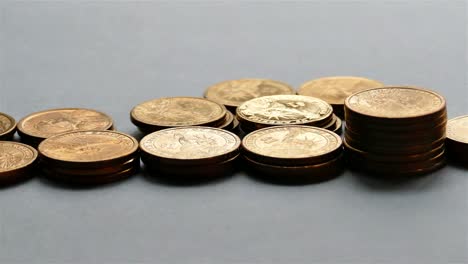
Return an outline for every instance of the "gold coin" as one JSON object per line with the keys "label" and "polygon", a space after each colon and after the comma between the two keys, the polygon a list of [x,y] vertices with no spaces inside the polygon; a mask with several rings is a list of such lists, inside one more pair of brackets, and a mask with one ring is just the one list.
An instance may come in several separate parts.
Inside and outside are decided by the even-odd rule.
{"label": "gold coin", "polygon": [[131,112],[131,120],[136,126],[143,127],[146,131],[149,128],[153,128],[153,130],[159,130],[165,128],[187,126],[199,126],[204,125],[208,126],[218,124],[223,121],[227,111],[225,107],[217,103],[203,98],[187,97],[173,97],[171,98],[161,98],[145,102],[135,107]]}
{"label": "gold coin", "polygon": [[102,175],[91,177],[85,177],[74,175],[64,174],[56,172],[47,168],[43,168],[43,173],[44,171],[46,177],[52,180],[67,184],[74,185],[82,185],[86,186],[91,185],[96,185],[112,183],[118,181],[128,178],[134,175],[139,171],[140,167],[133,167],[128,169],[125,169],[117,173]]}
{"label": "gold coin", "polygon": [[17,179],[22,178],[27,176],[28,169],[33,165],[36,160],[38,156],[37,151],[33,148],[27,145],[15,142],[4,141],[0,141],[0,183],[10,182]]}
{"label": "gold coin", "polygon": [[342,126],[342,121],[338,116],[337,119],[335,123],[335,126],[333,128],[329,129],[335,133],[340,134],[342,133],[342,129],[343,125]]}
{"label": "gold coin", "polygon": [[263,79],[241,79],[239,80],[231,80],[222,82],[209,87],[205,93],[205,97],[228,107],[233,108],[240,106],[243,103],[252,99],[264,96],[287,94],[296,94],[293,88],[287,84],[278,81]]}
{"label": "gold coin", "polygon": [[185,165],[194,164],[211,164],[224,161],[238,155],[241,142],[238,136],[230,132],[221,129],[206,127],[185,127],[179,128],[167,129],[152,133],[143,138],[140,143],[140,147],[142,154],[158,160],[167,164],[181,164]]}
{"label": "gold coin", "polygon": [[384,83],[360,77],[342,76],[337,76],[335,77],[328,77],[312,80],[305,83],[299,88],[298,94],[301,95],[311,96],[322,99],[332,105],[339,105],[343,106],[345,99],[349,96],[357,92],[373,88],[383,87]]}
{"label": "gold coin", "polygon": [[62,109],[53,109],[34,113],[22,119],[18,124],[18,131],[21,137],[26,139],[26,141],[35,141],[39,142],[52,136],[67,132],[83,130],[108,130],[113,128],[113,120],[107,115],[96,110],[76,108],[64,108]]}
{"label": "gold coin", "polygon": [[39,152],[48,165],[56,163],[66,167],[71,166],[83,167],[92,166],[105,166],[105,164],[113,164],[121,160],[126,161],[138,151],[138,141],[133,137],[120,132],[110,131],[76,131],[57,135],[44,140],[38,147]]}
{"label": "gold coin", "polygon": [[14,118],[6,114],[2,113],[0,113],[0,140],[11,140],[16,130],[16,122]]}
{"label": "gold coin", "polygon": [[354,115],[380,119],[388,119],[388,121],[400,121],[400,119],[415,119],[427,116],[437,116],[446,111],[446,100],[440,95],[431,91],[417,88],[403,87],[383,87],[359,92],[348,97],[345,101],[347,116],[351,114]]}
{"label": "gold coin", "polygon": [[464,116],[462,116],[455,118],[449,120],[447,124],[447,138],[450,140],[454,141],[463,145],[467,145],[468,147],[468,115]]}
{"label": "gold coin", "polygon": [[307,96],[295,95],[276,95],[274,96],[266,96],[253,99],[244,103],[237,108],[237,115],[241,123],[246,124],[245,126],[260,125],[268,126],[279,125],[316,125],[328,123],[332,118],[333,109],[329,104],[322,100],[317,98]]}
{"label": "gold coin", "polygon": [[305,126],[281,126],[262,129],[251,133],[244,138],[242,143],[244,154],[251,159],[263,163],[281,165],[296,166],[309,165],[328,161],[338,156],[342,151],[342,141],[340,136],[328,130],[320,128]]}
{"label": "gold coin", "polygon": [[228,130],[232,129],[233,124],[234,120],[234,116],[231,112],[227,111],[225,118],[223,122],[218,128]]}
{"label": "gold coin", "polygon": [[118,173],[125,170],[136,167],[140,165],[140,159],[136,157],[121,164],[115,164],[117,165],[101,168],[91,168],[85,169],[60,167],[56,166],[49,166],[51,167],[46,166],[49,170],[59,174],[68,175],[73,175],[87,177],[97,177],[101,175],[106,175]]}

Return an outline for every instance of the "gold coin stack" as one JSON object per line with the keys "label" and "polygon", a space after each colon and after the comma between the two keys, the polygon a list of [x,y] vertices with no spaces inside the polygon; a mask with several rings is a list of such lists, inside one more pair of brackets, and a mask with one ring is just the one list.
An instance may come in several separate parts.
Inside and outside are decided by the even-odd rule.
{"label": "gold coin stack", "polygon": [[244,133],[250,133],[256,130],[272,126],[295,125],[304,125],[324,128],[337,133],[341,132],[341,120],[333,114],[333,110],[331,105],[320,99],[308,96],[294,95],[277,95],[273,96],[266,96],[253,99],[242,104],[237,110],[237,117],[240,123],[240,127]]}
{"label": "gold coin stack", "polygon": [[208,88],[205,93],[205,98],[206,98],[223,105],[234,114],[237,108],[243,103],[252,99],[264,96],[277,95],[288,95],[296,94],[295,90],[290,85],[277,81],[265,79],[241,79],[237,80],[231,80],[222,82],[214,85]]}
{"label": "gold coin stack", "polygon": [[188,97],[172,97],[170,98],[162,98],[156,99],[142,103],[133,108],[130,115],[132,123],[138,127],[141,132],[147,134],[164,129],[170,128],[190,126],[205,126],[219,128],[235,132],[239,124],[233,115],[222,105],[204,98]]}
{"label": "gold coin stack", "polygon": [[2,113],[0,113],[0,140],[6,141],[11,140],[13,140],[13,137],[16,131],[17,124],[14,118],[6,114]]}
{"label": "gold coin stack", "polygon": [[412,87],[383,87],[359,92],[347,98],[345,104],[346,125],[345,134],[345,143],[346,154],[349,165],[356,169],[384,176],[409,176],[423,174],[439,169],[445,165],[445,138],[447,118],[446,103],[444,98],[435,92]]}
{"label": "gold coin stack", "polygon": [[36,150],[30,146],[15,142],[5,141],[0,141],[0,185],[7,185],[11,184],[16,183],[25,179],[30,178],[31,174],[30,174],[35,165],[35,162],[38,156],[38,154]]}
{"label": "gold coin stack", "polygon": [[112,118],[105,114],[96,110],[79,108],[63,108],[61,109],[52,109],[34,113],[27,116],[18,122],[18,133],[20,136],[22,142],[32,146],[37,147],[43,140],[52,136],[67,132],[82,130],[114,130]]}
{"label": "gold coin stack", "polygon": [[334,77],[326,77],[313,80],[307,82],[302,85],[301,86],[298,92],[299,95],[311,96],[322,99],[332,105],[335,114],[340,118],[344,118],[344,102],[347,97],[357,92],[373,88],[384,87],[383,83],[365,78],[348,76],[338,76]]}
{"label": "gold coin stack", "polygon": [[103,131],[77,131],[65,133],[50,137],[42,142],[38,147],[42,169],[48,178],[70,184],[89,185],[109,183],[131,176],[138,171],[140,163],[138,152],[138,141],[134,138],[130,136],[119,132],[111,131]]}
{"label": "gold coin stack", "polygon": [[280,126],[261,129],[251,133],[244,138],[242,142],[242,147],[244,158],[248,166],[257,172],[259,176],[271,181],[285,183],[304,183],[324,181],[338,176],[343,169],[343,149],[341,137],[335,133],[325,129],[306,126]]}
{"label": "gold coin stack", "polygon": [[468,166],[468,115],[462,116],[449,120],[447,126],[447,137],[446,144],[448,157],[452,160],[457,162],[461,165]]}
{"label": "gold coin stack", "polygon": [[155,132],[144,137],[140,142],[141,158],[146,168],[152,175],[161,177],[170,180],[175,180],[184,179],[193,180],[208,179],[225,175],[231,172],[236,159],[239,155],[241,142],[238,136],[230,132],[221,129],[206,127],[183,127],[177,128],[167,129]]}

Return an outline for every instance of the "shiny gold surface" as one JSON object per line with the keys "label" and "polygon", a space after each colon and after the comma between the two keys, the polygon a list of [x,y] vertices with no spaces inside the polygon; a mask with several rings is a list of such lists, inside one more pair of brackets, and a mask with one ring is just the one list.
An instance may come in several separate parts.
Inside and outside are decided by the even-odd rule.
{"label": "shiny gold surface", "polygon": [[217,122],[223,119],[227,111],[224,106],[209,100],[203,98],[189,97],[174,97],[170,98],[161,98],[145,102],[135,107],[131,112],[132,121],[137,125],[146,125],[162,127],[191,126],[202,125]]}
{"label": "shiny gold surface", "polygon": [[288,85],[284,83],[272,80],[262,79],[242,79],[238,80],[231,80],[222,82],[209,87],[205,93],[205,97],[221,104],[232,107],[237,107],[249,100],[263,96],[286,94],[295,94],[294,89]]}
{"label": "shiny gold surface", "polygon": [[468,115],[464,116],[462,116],[454,118],[448,121],[447,126],[447,137],[451,140],[465,144],[468,144]]}
{"label": "shiny gold surface", "polygon": [[298,94],[303,95],[316,97],[321,99],[333,105],[343,105],[346,98],[354,93],[373,88],[383,87],[385,85],[383,83],[376,81],[360,77],[344,76],[338,76],[334,77],[328,77],[312,80],[305,83],[299,88]]}
{"label": "shiny gold surface", "polygon": [[237,110],[237,115],[241,122],[244,121],[261,124],[272,125],[289,125],[312,124],[328,119],[331,117],[333,110],[331,106],[323,100],[314,97],[295,95],[276,95],[274,96],[267,96],[253,99],[242,104]]}
{"label": "shiny gold surface", "polygon": [[18,124],[18,129],[20,134],[36,138],[44,139],[62,133],[81,130],[107,130],[112,128],[113,122],[109,116],[103,113],[91,109],[69,108],[63,109],[55,109],[34,113],[22,119]]}
{"label": "shiny gold surface", "polygon": [[36,159],[38,155],[37,151],[33,148],[29,146],[16,142],[0,141],[0,177],[4,173],[10,172],[11,171],[20,169],[28,166],[32,164]]}
{"label": "shiny gold surface", "polygon": [[6,114],[2,113],[0,113],[0,138],[1,140],[6,139],[11,139],[11,138],[15,132],[16,128],[16,122],[14,118]]}

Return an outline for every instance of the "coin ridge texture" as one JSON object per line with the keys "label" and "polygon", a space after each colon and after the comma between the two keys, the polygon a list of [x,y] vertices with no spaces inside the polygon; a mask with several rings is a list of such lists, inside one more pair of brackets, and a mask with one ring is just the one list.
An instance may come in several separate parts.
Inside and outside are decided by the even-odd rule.
{"label": "coin ridge texture", "polygon": [[294,88],[285,83],[273,80],[249,78],[224,81],[211,86],[206,90],[205,95],[206,98],[230,107],[237,107],[249,100],[263,96],[286,94],[295,94]]}
{"label": "coin ridge texture", "polygon": [[135,153],[138,149],[138,141],[131,136],[115,131],[76,131],[62,134],[51,137],[45,140],[39,145],[38,149],[41,154],[47,158],[58,161],[83,163],[92,162],[103,162],[121,158]]}
{"label": "coin ridge texture", "polygon": [[21,143],[6,141],[0,141],[0,177],[4,173],[24,168],[32,164],[36,159],[38,155],[37,151],[33,148],[27,145]]}
{"label": "coin ridge texture", "polygon": [[279,127],[272,127],[258,130],[246,136],[243,140],[243,147],[247,150],[261,156],[285,159],[295,159],[315,157],[327,154],[341,148],[342,144],[341,138],[337,135],[329,130],[306,126],[283,126]]}
{"label": "coin ridge texture", "polygon": [[448,139],[458,142],[463,143],[468,145],[468,115],[464,115],[466,116],[462,116],[454,118],[449,120],[447,124],[447,135]]}
{"label": "coin ridge texture", "polygon": [[377,118],[388,118],[397,119],[412,118],[434,114],[445,110],[446,103],[444,98],[440,95],[432,91],[422,89],[407,87],[382,87],[363,91],[352,95],[346,99],[345,104],[347,109],[358,114],[364,115]]}
{"label": "coin ridge texture", "polygon": [[140,145],[141,150],[153,156],[162,158],[188,160],[209,159],[224,155],[228,155],[239,150],[241,142],[237,135],[221,129],[205,127],[184,127],[182,128],[174,128],[162,130],[153,133],[146,136],[141,140]]}
{"label": "coin ridge texture", "polygon": [[164,127],[202,125],[220,120],[225,117],[226,111],[225,107],[217,103],[207,99],[194,97],[165,97],[147,101],[138,105],[131,110],[131,117],[136,121],[148,125]]}
{"label": "coin ridge texture", "polygon": [[78,108],[62,108],[58,109],[51,109],[30,114],[18,122],[18,130],[23,134],[27,136],[44,139],[55,135],[68,132],[82,130],[107,130],[112,128],[113,122],[109,116],[101,112],[92,109]]}
{"label": "coin ridge texture", "polygon": [[266,96],[253,99],[244,103],[239,107],[237,109],[237,114],[239,118],[250,122],[271,125],[295,125],[315,123],[329,118],[333,112],[332,106],[320,99],[308,96],[294,95],[276,95],[272,96]]}
{"label": "coin ridge texture", "polygon": [[298,91],[298,94],[316,97],[321,99],[333,105],[343,105],[346,98],[351,95],[360,91],[384,86],[384,84],[380,82],[362,77],[348,76],[330,76],[332,77],[327,77],[311,80],[301,85]]}

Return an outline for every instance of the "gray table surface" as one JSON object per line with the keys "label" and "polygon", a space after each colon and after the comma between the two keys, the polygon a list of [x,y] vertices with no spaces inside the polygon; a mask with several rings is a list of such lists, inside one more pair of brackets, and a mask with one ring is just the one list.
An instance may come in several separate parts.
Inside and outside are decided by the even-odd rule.
{"label": "gray table surface", "polygon": [[[137,131],[128,118],[130,109],[141,101],[164,96],[200,96],[206,87],[221,80],[248,77],[261,77],[285,81],[297,87],[306,80],[329,75],[349,75],[366,76],[391,84],[409,84],[431,88],[447,96],[450,117],[468,113],[466,7],[466,1],[361,1],[257,2],[89,2],[29,2],[1,1],[0,6],[0,110],[19,118],[38,110],[60,107],[89,107],[105,111],[114,117],[119,130],[133,134]],[[0,263],[467,263],[468,220],[467,170],[450,166],[419,180],[395,184],[386,183],[348,172],[338,179],[321,184],[297,187],[278,186],[259,182],[241,173],[225,180],[199,186],[179,187],[149,181],[140,175],[120,183],[88,190],[75,190],[58,187],[38,178],[16,186],[0,189]]]}

